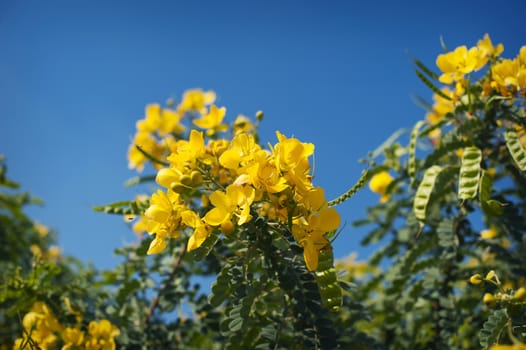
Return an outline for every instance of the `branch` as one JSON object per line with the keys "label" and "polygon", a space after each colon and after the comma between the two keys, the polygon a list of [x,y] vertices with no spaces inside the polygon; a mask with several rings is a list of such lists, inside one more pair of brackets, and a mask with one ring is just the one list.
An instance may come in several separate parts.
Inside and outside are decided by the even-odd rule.
{"label": "branch", "polygon": [[165,290],[167,290],[170,286],[170,282],[175,276],[178,269],[182,262],[184,256],[187,251],[186,245],[184,245],[182,249],[176,258],[174,262],[171,270],[168,277],[160,288],[158,293],[155,297],[151,302],[146,313],[145,324],[148,324],[152,317],[155,310],[158,306],[160,301],[161,296],[163,295]]}

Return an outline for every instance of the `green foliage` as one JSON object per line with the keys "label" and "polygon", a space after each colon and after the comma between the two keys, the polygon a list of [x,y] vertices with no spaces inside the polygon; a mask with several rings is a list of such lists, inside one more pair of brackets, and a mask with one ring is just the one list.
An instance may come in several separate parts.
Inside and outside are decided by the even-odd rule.
{"label": "green foliage", "polygon": [[436,181],[438,176],[442,170],[441,166],[436,165],[427,169],[420,184],[419,185],[414,200],[413,209],[415,216],[420,222],[424,223],[426,220],[426,210]]}
{"label": "green foliage", "polygon": [[322,298],[322,302],[325,307],[332,311],[338,311],[342,303],[342,290],[338,281],[336,270],[334,266],[334,258],[332,250],[326,249],[320,253],[318,268],[316,271],[316,280],[320,289],[320,294]]}
{"label": "green foliage", "polygon": [[506,141],[506,145],[508,150],[519,169],[526,172],[526,151],[520,142],[515,130],[509,129],[504,134]]}
{"label": "green foliage", "polygon": [[468,147],[463,150],[459,179],[458,192],[458,196],[460,200],[472,199],[476,197],[478,189],[480,174],[480,165],[482,157],[481,151],[476,147]]}
{"label": "green foliage", "polygon": [[[312,192],[314,198],[301,202],[295,197],[308,196],[292,188],[300,184],[291,181],[285,187],[278,181],[262,184],[271,190],[260,193],[264,199],[241,213],[239,201],[220,225],[207,225],[204,231],[197,231],[211,211],[210,193],[225,193],[225,184],[235,180],[236,186],[242,186],[248,174],[220,173],[227,168],[214,167],[222,158],[207,157],[212,153],[226,152],[221,142],[202,152],[200,162],[192,163],[195,154],[190,154],[181,169],[165,169],[161,175],[131,178],[125,185],[130,186],[158,180],[171,189],[170,195],[149,200],[122,201],[93,208],[102,213],[141,217],[171,217],[178,210],[196,215],[180,215],[161,230],[156,220],[139,221],[151,233],[134,244],[116,250],[121,261],[115,268],[102,272],[55,252],[53,233],[43,231],[23,213],[23,206],[39,202],[6,177],[6,166],[0,158],[0,345],[11,347],[18,337],[18,344],[38,349],[38,327],[22,328],[32,307],[44,302],[64,328],[53,331],[63,338],[65,327],[75,327],[88,337],[91,322],[107,320],[118,326],[117,349],[489,349],[495,344],[522,344],[526,342],[526,152],[524,90],[495,81],[489,69],[478,81],[474,73],[468,80],[446,76],[445,80],[418,60],[414,61],[418,77],[437,95],[433,97],[440,108],[427,106],[427,110],[436,114],[433,120],[418,120],[406,141],[399,140],[405,131],[399,130],[367,157],[369,166],[347,192],[329,202],[317,198],[321,192]],[[336,231],[316,233],[319,217],[330,218],[332,211],[311,211],[307,208],[314,203],[328,209],[350,199],[369,179],[382,172],[386,177],[373,191],[382,195],[382,201],[366,210],[366,216],[353,224],[369,229],[362,239],[362,245],[374,245],[374,251],[366,262],[335,261],[332,246],[338,244]],[[133,146],[136,167],[146,162],[167,167],[168,163],[148,153],[146,147]],[[284,137],[282,146],[290,142],[290,159],[309,152],[310,146]],[[198,148],[202,135],[194,132],[192,143],[181,143],[182,152]],[[150,244],[161,237],[167,249],[148,255]],[[454,80],[450,91],[439,89],[437,81]],[[162,145],[154,142],[148,148],[163,153]],[[190,114],[198,114],[199,105],[187,105]],[[71,345],[62,338],[54,345],[67,348]],[[310,184],[310,175],[294,180]],[[493,66],[503,61],[493,56],[489,61]],[[310,272],[305,261],[317,262]],[[236,127],[255,126],[244,121]],[[230,153],[233,163],[242,162]],[[211,97],[195,90],[196,96]],[[307,162],[300,169],[307,174]],[[258,154],[266,160],[266,150]],[[210,142],[220,141],[212,134]],[[302,223],[303,230],[293,230]],[[180,136],[174,130],[170,137]]]}
{"label": "green foliage", "polygon": [[491,313],[486,322],[484,322],[483,327],[479,334],[480,344],[484,349],[488,349],[493,344],[497,343],[498,339],[505,330],[505,326],[506,327],[509,320],[506,309],[499,309]]}
{"label": "green foliage", "polygon": [[419,131],[420,129],[425,123],[424,121],[420,121],[416,123],[411,132],[409,146],[408,172],[412,182],[414,181],[414,177],[416,172],[416,148]]}
{"label": "green foliage", "polygon": [[139,202],[135,201],[121,201],[101,206],[97,206],[92,209],[99,212],[103,212],[107,214],[128,215],[138,215],[142,214],[149,204],[147,200]]}
{"label": "green foliage", "polygon": [[367,182],[368,176],[368,171],[367,169],[363,171],[362,171],[361,175],[357,182],[346,192],[340,196],[328,202],[328,206],[332,207],[340,204],[347,200],[357,193],[362,187],[364,187]]}

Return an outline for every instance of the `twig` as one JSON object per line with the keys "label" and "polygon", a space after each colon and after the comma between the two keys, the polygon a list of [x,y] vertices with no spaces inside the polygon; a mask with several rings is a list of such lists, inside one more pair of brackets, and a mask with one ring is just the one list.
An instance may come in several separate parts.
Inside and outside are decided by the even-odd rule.
{"label": "twig", "polygon": [[186,245],[184,245],[181,251],[174,262],[173,266],[167,279],[164,284],[160,288],[158,293],[155,297],[151,302],[146,313],[145,324],[148,324],[155,310],[159,306],[160,299],[165,290],[167,290],[170,286],[170,281],[174,278],[179,267],[187,250]]}

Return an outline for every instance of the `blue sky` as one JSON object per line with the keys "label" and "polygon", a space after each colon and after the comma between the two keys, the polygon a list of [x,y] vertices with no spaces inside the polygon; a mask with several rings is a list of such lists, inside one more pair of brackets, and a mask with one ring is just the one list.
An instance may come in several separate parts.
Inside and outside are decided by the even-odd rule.
{"label": "blue sky", "polygon": [[[412,100],[412,95],[431,99],[431,94],[414,74],[411,59],[415,56],[433,68],[437,53],[441,53],[440,36],[451,49],[461,44],[474,45],[487,32],[495,43],[505,43],[504,57],[514,57],[521,45],[526,44],[525,1],[494,1],[391,2],[317,1],[74,1],[0,0],[0,153],[6,157],[10,176],[47,203],[27,210],[32,217],[58,231],[60,244],[65,252],[101,267],[109,267],[117,262],[112,250],[136,238],[120,218],[93,212],[91,206],[135,197],[137,189],[124,189],[123,182],[134,175],[127,167],[126,153],[138,119],[142,118],[145,104],[180,97],[184,90],[197,87],[216,90],[219,104],[226,106],[229,121],[239,114],[252,116],[260,109],[266,113],[260,130],[263,141],[275,141],[275,130],[315,144],[315,182],[326,189],[327,197],[332,198],[343,192],[359,177],[362,167],[357,161],[400,127],[410,127],[425,114]],[[351,222],[364,216],[366,207],[378,200],[377,196],[364,189],[355,197],[338,208],[346,225],[335,244],[336,255],[341,257],[357,249],[363,259],[369,252],[358,246],[363,231],[352,228]]]}

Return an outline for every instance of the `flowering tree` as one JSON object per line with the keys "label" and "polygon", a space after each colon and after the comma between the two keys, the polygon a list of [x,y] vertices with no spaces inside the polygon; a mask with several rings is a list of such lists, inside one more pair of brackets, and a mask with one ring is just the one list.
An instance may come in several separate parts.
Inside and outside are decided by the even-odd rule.
{"label": "flowering tree", "polygon": [[[464,46],[437,56],[438,74],[415,59],[416,74],[435,92],[433,106],[422,101],[428,112],[425,119],[416,123],[406,142],[399,132],[366,158],[367,167],[355,185],[337,199],[327,199],[322,188],[313,183],[310,161],[315,145],[276,132],[276,140],[265,147],[258,138],[258,124],[264,119],[261,111],[252,119],[241,115],[226,124],[226,108],[216,104],[215,92],[196,89],[185,92],[180,100],[148,105],[128,152],[129,168],[151,173],[128,180],[127,185],[150,189],[146,184],[156,182],[153,193],[95,208],[99,211],[126,216],[141,239],[136,244],[116,250],[124,261],[114,269],[100,272],[60,255],[50,245],[53,239],[39,233],[29,219],[18,213],[25,202],[17,202],[4,219],[15,226],[21,219],[26,225],[4,235],[24,235],[17,243],[21,252],[6,259],[5,287],[0,296],[5,315],[0,321],[10,327],[1,342],[18,348],[69,349],[160,348],[195,349],[433,349],[501,349],[526,347],[525,242],[526,151],[525,147],[526,45],[515,59],[502,59],[503,45],[493,46],[488,34],[471,49]],[[372,227],[361,243],[379,246],[368,262],[356,262],[353,255],[335,263],[332,250],[341,229],[337,206],[366,184],[382,197],[357,224]]]}

